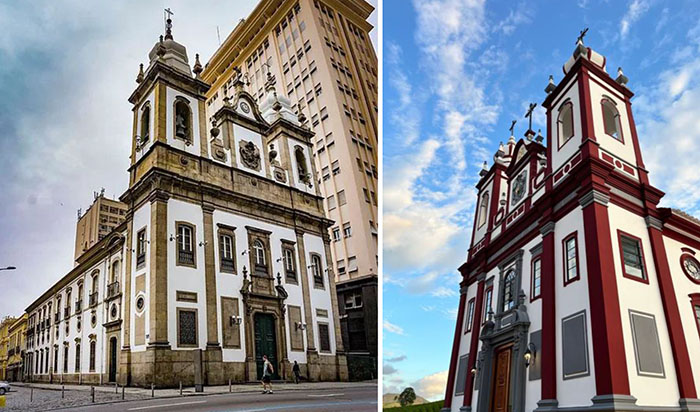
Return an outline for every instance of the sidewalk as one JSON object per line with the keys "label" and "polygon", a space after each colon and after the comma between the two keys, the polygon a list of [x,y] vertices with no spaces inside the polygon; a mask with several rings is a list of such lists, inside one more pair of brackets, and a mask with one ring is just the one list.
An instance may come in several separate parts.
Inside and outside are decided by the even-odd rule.
{"label": "sidewalk", "polygon": [[[354,382],[303,382],[298,384],[290,383],[277,383],[273,382],[274,389],[279,391],[300,390],[332,390],[344,388],[371,387],[377,387],[377,380]],[[229,385],[221,385],[219,386],[204,386],[204,392],[196,393],[193,386],[183,387],[182,391],[183,395],[196,395],[200,396],[214,394],[229,393]],[[63,385],[59,384],[14,382],[11,386],[47,390],[61,391]],[[233,383],[230,388],[230,392],[235,393],[250,393],[260,391],[261,387],[259,383]],[[139,398],[144,397],[151,397],[151,389],[138,387],[124,387],[125,394],[134,395]],[[173,397],[180,396],[180,392],[179,388],[157,389],[154,390],[154,397]],[[95,385],[95,392],[112,393],[117,393],[121,395],[122,390],[122,386],[106,385],[99,386]],[[65,391],[80,391],[91,392],[91,385],[85,385],[65,384]]]}

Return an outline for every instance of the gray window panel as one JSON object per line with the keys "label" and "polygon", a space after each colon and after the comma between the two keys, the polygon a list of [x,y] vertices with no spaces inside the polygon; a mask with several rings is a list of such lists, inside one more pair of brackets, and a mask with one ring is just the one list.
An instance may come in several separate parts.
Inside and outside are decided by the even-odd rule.
{"label": "gray window panel", "polygon": [[587,342],[586,317],[586,311],[581,311],[566,318],[562,319],[562,353],[563,379],[570,379],[590,375]]}
{"label": "gray window panel", "polygon": [[541,379],[541,362],[542,358],[541,354],[542,338],[542,331],[538,330],[530,334],[530,342],[535,346],[535,351],[531,360],[530,366],[528,368],[529,371],[528,376],[528,381],[533,381]]}
{"label": "gray window panel", "polygon": [[460,396],[458,395],[463,395],[466,381],[467,374],[468,358],[469,354],[467,354],[459,358],[458,370],[455,389],[455,395]]}
{"label": "gray window panel", "polygon": [[665,373],[657,328],[654,315],[629,310],[637,369],[638,375],[665,378]]}

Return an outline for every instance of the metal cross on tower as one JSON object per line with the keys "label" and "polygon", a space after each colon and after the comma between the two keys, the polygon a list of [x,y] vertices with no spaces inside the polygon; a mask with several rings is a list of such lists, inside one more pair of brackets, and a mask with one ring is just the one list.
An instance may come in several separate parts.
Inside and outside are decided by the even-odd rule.
{"label": "metal cross on tower", "polygon": [[529,126],[528,130],[532,130],[532,117],[534,109],[537,105],[536,103],[531,103],[527,112],[525,115],[526,118],[529,118]]}
{"label": "metal cross on tower", "polygon": [[164,14],[166,38],[167,40],[168,38],[172,39],[172,31],[171,33],[172,25],[172,21],[171,16],[175,14],[169,9],[171,8],[167,8],[165,9],[164,10]]}
{"label": "metal cross on tower", "polygon": [[588,28],[583,29],[585,30],[580,31],[580,33],[577,39],[576,43],[577,45],[580,41],[581,45],[583,43],[583,39],[587,33],[588,29]]}
{"label": "metal cross on tower", "polygon": [[509,129],[509,130],[511,134],[511,137],[514,133],[514,127],[517,122],[517,120],[512,120],[512,123]]}

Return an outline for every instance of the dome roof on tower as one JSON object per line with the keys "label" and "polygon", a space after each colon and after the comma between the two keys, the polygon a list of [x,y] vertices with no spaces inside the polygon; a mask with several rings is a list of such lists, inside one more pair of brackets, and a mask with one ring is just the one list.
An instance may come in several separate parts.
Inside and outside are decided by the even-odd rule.
{"label": "dome roof on tower", "polygon": [[174,41],[171,30],[172,26],[172,20],[168,18],[165,38],[161,36],[160,40],[155,44],[149,53],[149,58],[151,66],[155,61],[159,60],[166,65],[171,67],[192,77],[192,72],[188,62],[186,47],[178,42]]}

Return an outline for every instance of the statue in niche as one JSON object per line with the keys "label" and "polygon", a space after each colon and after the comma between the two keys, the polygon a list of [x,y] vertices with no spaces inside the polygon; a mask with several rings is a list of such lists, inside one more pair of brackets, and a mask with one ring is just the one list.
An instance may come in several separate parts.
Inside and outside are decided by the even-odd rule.
{"label": "statue in niche", "polygon": [[241,140],[240,145],[239,152],[241,156],[241,160],[244,165],[249,168],[255,170],[261,170],[261,159],[260,152],[256,145],[253,142]]}
{"label": "statue in niche", "polygon": [[311,177],[307,167],[306,161],[306,157],[304,153],[304,149],[300,146],[298,144],[295,148],[295,156],[297,165],[299,180],[304,183],[310,185],[310,181]]}

